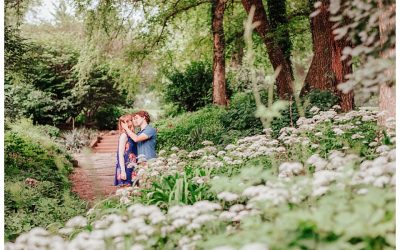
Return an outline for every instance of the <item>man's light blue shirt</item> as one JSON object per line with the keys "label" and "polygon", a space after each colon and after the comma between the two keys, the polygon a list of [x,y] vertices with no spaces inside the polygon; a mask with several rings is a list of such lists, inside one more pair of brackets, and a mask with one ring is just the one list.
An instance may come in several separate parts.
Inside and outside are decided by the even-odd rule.
{"label": "man's light blue shirt", "polygon": [[138,153],[138,158],[142,155],[144,155],[147,161],[153,158],[156,158],[156,142],[157,134],[156,129],[149,125],[147,125],[144,129],[140,131],[137,135],[144,134],[148,136],[148,139],[137,143]]}

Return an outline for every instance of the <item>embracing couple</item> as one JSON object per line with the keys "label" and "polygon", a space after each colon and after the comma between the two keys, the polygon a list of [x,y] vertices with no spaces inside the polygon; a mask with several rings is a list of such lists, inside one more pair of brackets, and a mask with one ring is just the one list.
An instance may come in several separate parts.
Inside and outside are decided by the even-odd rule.
{"label": "embracing couple", "polygon": [[[133,114],[128,114],[120,117],[118,125],[119,133],[120,133],[117,152],[117,161],[114,181],[114,185],[121,187],[132,186],[136,174],[134,170],[138,165],[145,165],[147,161],[156,157],[156,129],[149,125],[151,119],[147,111],[140,111]],[[136,126],[140,128],[140,130],[136,135],[135,130]]]}

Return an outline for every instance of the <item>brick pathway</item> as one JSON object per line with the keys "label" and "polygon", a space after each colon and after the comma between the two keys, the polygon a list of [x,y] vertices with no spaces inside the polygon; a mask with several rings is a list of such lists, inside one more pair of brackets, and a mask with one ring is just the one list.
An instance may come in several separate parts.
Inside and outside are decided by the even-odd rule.
{"label": "brick pathway", "polygon": [[117,188],[113,186],[116,158],[116,153],[118,142],[118,134],[114,135],[107,135],[103,136],[99,143],[89,152],[82,153],[73,155],[74,159],[78,161],[78,167],[76,167],[70,177],[73,186],[72,191],[77,193],[80,198],[89,201],[93,201],[105,197],[114,193]]}

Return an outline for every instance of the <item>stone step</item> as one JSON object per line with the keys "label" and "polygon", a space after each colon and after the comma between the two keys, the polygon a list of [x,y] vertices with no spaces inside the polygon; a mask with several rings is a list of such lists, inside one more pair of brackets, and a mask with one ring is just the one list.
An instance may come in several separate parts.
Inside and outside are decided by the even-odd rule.
{"label": "stone step", "polygon": [[117,138],[115,139],[103,139],[99,140],[98,144],[101,143],[107,143],[105,142],[110,143],[118,143],[119,139]]}
{"label": "stone step", "polygon": [[102,141],[98,143],[97,146],[102,145],[111,145],[117,147],[118,143],[118,141],[116,142],[109,141],[105,141],[105,142]]}
{"label": "stone step", "polygon": [[110,150],[94,150],[94,153],[108,153],[115,152],[115,150],[108,149]]}
{"label": "stone step", "polygon": [[114,135],[110,136],[101,136],[101,140],[118,140],[119,136],[120,135]]}
{"label": "stone step", "polygon": [[105,146],[100,145],[100,146],[93,148],[96,150],[104,149],[109,150],[113,150],[113,152],[116,152],[117,151],[117,147],[109,146],[105,145]]}

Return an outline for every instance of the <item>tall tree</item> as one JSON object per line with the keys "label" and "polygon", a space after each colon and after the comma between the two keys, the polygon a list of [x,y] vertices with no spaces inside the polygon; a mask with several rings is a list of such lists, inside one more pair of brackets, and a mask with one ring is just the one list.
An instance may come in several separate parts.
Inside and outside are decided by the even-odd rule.
{"label": "tall tree", "polygon": [[259,24],[256,28],[257,33],[260,35],[263,40],[267,50],[268,55],[274,70],[281,69],[276,79],[277,83],[277,92],[280,99],[289,99],[293,94],[293,78],[291,66],[287,61],[284,52],[274,38],[271,36],[272,32],[272,28],[267,17],[265,9],[262,0],[242,0],[242,3],[247,13],[249,13],[252,6],[255,6],[255,11],[254,18],[253,22],[259,22]]}
{"label": "tall tree", "polygon": [[305,79],[305,82],[301,91],[301,96],[314,89],[325,90],[329,90],[337,94],[340,99],[340,105],[343,111],[348,111],[354,108],[354,96],[353,91],[345,94],[336,87],[341,83],[345,82],[345,75],[352,73],[351,57],[347,57],[345,60],[341,60],[343,48],[351,45],[346,36],[336,41],[333,32],[334,23],[329,20],[330,16],[329,9],[329,0],[323,0],[319,1],[315,0],[310,0],[310,8],[316,7],[316,11],[312,15],[310,22],[313,44],[313,51],[314,55],[309,69]]}
{"label": "tall tree", "polygon": [[286,9],[286,0],[267,0],[268,14],[269,20],[273,33],[271,34],[276,41],[276,44],[278,44],[282,50],[284,54],[286,60],[290,68],[292,76],[293,76],[292,64],[290,59],[291,55],[291,50],[292,46],[290,38],[288,23],[289,23],[287,16]]}
{"label": "tall tree", "polygon": [[226,106],[227,104],[226,86],[225,71],[225,44],[223,24],[224,13],[226,5],[226,0],[212,0],[212,22],[213,44],[213,51],[214,55],[213,60],[213,103],[219,105]]}

